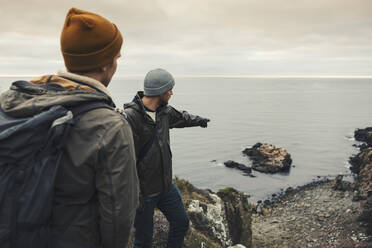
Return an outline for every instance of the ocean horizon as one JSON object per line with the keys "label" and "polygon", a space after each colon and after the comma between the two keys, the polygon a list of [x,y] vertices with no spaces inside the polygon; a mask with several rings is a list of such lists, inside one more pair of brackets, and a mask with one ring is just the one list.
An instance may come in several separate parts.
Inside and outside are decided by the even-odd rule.
{"label": "ocean horizon", "polygon": [[[354,145],[353,133],[356,128],[364,128],[372,124],[372,80],[368,78],[341,78],[319,77],[313,78],[283,77],[176,77],[176,84],[170,104],[177,109],[212,119],[207,129],[197,127],[171,130],[171,145],[173,156],[173,175],[188,180],[199,188],[208,188],[215,191],[225,187],[233,187],[250,195],[253,200],[263,199],[287,187],[294,187],[308,183],[318,178],[350,173],[348,161],[349,157],[357,151]],[[252,162],[242,154],[243,149],[252,146],[258,142],[282,146],[291,154],[294,165],[289,172],[270,175],[254,171],[255,178],[244,176],[242,172],[224,167],[223,163],[229,159],[250,166]],[[122,108],[123,104],[132,100],[137,91],[142,89],[143,77],[118,77],[113,79],[108,88],[117,106]],[[13,81],[20,79],[29,80],[29,77],[0,77],[0,92],[5,91]]]}

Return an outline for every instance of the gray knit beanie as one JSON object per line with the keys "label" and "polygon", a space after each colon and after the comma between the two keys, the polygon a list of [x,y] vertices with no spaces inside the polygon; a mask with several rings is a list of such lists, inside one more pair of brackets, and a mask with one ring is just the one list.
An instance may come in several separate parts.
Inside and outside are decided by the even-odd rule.
{"label": "gray knit beanie", "polygon": [[147,96],[157,96],[162,94],[173,88],[175,84],[174,78],[173,77],[170,73],[163,69],[154,69],[147,73],[147,74],[144,80],[144,95]]}

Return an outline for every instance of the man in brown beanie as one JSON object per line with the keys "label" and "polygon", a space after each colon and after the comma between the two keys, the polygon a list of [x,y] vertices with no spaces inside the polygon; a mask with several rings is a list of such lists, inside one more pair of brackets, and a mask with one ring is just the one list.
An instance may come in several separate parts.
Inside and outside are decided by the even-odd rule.
{"label": "man in brown beanie", "polygon": [[[98,102],[105,103],[108,107],[95,108],[73,117],[74,124],[68,134],[60,164],[54,183],[54,192],[51,219],[47,225],[52,234],[49,239],[49,247],[89,247],[122,248],[126,246],[138,203],[138,180],[136,168],[134,147],[131,128],[123,116],[115,111],[115,106],[107,88],[115,72],[123,40],[120,32],[114,24],[99,15],[74,8],[67,13],[61,36],[61,48],[67,72],[60,71],[55,75],[46,75],[32,80],[28,85],[14,83],[10,90],[1,95],[0,100],[1,111],[7,115],[16,118],[34,116],[56,105],[71,109]],[[22,247],[36,247],[34,243]],[[45,247],[41,243],[38,247]]]}

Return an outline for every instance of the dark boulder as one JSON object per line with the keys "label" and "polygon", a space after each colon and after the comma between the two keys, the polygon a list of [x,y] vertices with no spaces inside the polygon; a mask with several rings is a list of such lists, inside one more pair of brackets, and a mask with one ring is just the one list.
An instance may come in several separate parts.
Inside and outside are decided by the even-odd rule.
{"label": "dark boulder", "polygon": [[372,161],[372,148],[365,148],[367,149],[363,149],[362,151],[355,155],[349,158],[349,162],[351,166],[350,165],[350,170],[355,174],[359,174],[360,170],[360,168],[364,165],[369,163],[369,161]]}
{"label": "dark boulder", "polygon": [[235,162],[236,161],[229,160],[225,162],[224,161],[224,165],[229,168],[233,168],[238,169],[242,171],[247,174],[251,174],[252,173],[252,169],[249,167],[243,164]]}
{"label": "dark boulder", "polygon": [[372,127],[368,127],[364,129],[356,129],[354,133],[354,138],[358,141],[365,142],[370,148],[372,145]]}
{"label": "dark boulder", "polygon": [[292,161],[290,154],[283,148],[276,146],[268,144],[257,143],[251,148],[246,148],[242,153],[246,155],[252,160],[252,169],[262,172],[267,173],[274,173],[282,171],[289,171]]}
{"label": "dark boulder", "polygon": [[348,181],[343,181],[343,175],[337,175],[335,179],[333,181],[331,185],[331,186],[334,190],[343,191],[351,191],[352,189],[351,183],[347,182]]}

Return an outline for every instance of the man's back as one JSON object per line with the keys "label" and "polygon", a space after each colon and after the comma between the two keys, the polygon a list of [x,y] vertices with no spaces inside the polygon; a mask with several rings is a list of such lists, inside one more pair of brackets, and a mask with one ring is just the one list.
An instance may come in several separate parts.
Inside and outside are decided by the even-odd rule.
{"label": "man's back", "polygon": [[102,242],[106,247],[117,247],[127,242],[127,236],[136,207],[135,203],[138,196],[134,194],[136,190],[127,186],[137,186],[137,181],[134,163],[134,152],[130,129],[127,123],[122,120],[119,115],[112,111],[105,109],[96,109],[85,114],[77,120],[68,137],[69,141],[66,145],[66,151],[56,178],[55,187],[55,198],[53,206],[52,230],[63,234],[63,239],[78,241],[82,243],[98,245]]}
{"label": "man's back", "polygon": [[[55,193],[53,203],[51,225],[53,247],[68,247],[72,244],[85,246],[122,247],[126,244],[138,201],[138,181],[135,166],[135,157],[131,130],[127,122],[117,113],[113,110],[105,108],[98,108],[80,115],[74,118],[74,124],[67,137],[65,149],[55,183]],[[110,97],[87,86],[83,87],[70,79],[57,76],[53,76],[51,82],[45,82],[46,76],[32,82],[36,84],[43,84],[50,83],[55,85],[64,86],[65,90],[43,94],[37,93],[20,93],[15,90],[11,90],[2,95],[0,101],[2,109],[11,116],[18,117],[33,115],[56,104],[70,108],[92,102],[99,101],[113,104]]]}

